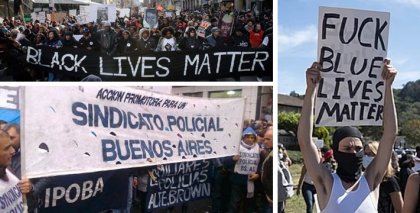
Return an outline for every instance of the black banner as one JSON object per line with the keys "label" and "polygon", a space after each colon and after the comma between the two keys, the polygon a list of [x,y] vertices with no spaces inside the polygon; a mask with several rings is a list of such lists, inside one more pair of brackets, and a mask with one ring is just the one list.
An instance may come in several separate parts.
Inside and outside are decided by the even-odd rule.
{"label": "black banner", "polygon": [[118,170],[116,171],[98,172],[94,173],[60,176],[48,178],[45,189],[41,194],[38,211],[42,213],[65,212],[96,212],[107,209],[118,209],[127,207],[128,183],[129,174],[127,170]]}
{"label": "black banner", "polygon": [[264,48],[262,49],[254,49],[232,48],[214,51],[148,52],[117,56],[110,56],[96,52],[78,49],[59,49],[47,47],[28,47],[26,61],[34,68],[60,74],[66,76],[68,75],[82,77],[82,78],[91,74],[98,76],[104,81],[197,81],[229,77],[252,76],[268,76],[272,77],[273,72],[272,67],[272,50]]}
{"label": "black banner", "polygon": [[153,173],[156,179],[149,178],[148,189],[147,187],[146,209],[151,210],[163,207],[168,207],[191,201],[210,197],[211,193],[212,173],[212,163],[208,160],[203,160],[201,161],[195,161],[171,164],[169,164],[158,166],[153,169]]}

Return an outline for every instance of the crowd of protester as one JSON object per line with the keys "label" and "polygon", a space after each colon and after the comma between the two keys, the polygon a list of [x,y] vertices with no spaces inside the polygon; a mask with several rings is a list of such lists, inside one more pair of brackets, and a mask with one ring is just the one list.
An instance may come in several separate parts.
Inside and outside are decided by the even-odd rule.
{"label": "crowd of protester", "polygon": [[[214,165],[211,198],[207,199],[210,205],[205,207],[210,212],[273,212],[273,154],[272,150],[273,142],[272,133],[273,135],[272,123],[265,120],[251,121],[253,120],[246,120],[244,127],[240,146],[244,146],[247,149],[251,147],[259,157],[255,163],[257,164],[254,171],[243,173],[239,170],[240,165],[249,161],[240,161],[241,155],[230,156],[222,158],[212,159]],[[106,210],[102,212],[155,212],[146,209],[147,205],[146,197],[148,181],[152,178],[151,167],[140,167],[142,168],[130,169],[131,174],[127,181],[127,185],[130,189],[127,199],[127,207],[120,209]],[[3,135],[0,141],[0,145],[5,146],[12,144],[5,151],[1,153],[1,157],[12,155],[11,164],[7,166],[7,170],[21,180],[21,151],[20,146],[22,142],[20,135],[20,124],[8,123],[4,121],[0,121],[0,133]],[[38,207],[38,203],[42,203],[41,195],[45,188],[48,182],[54,181],[53,177],[30,180],[23,178],[20,183],[22,193],[27,195],[28,201],[29,212],[35,212]],[[183,213],[188,211],[188,203],[180,205]],[[168,208],[168,212],[172,212],[176,206]],[[4,178],[7,173],[2,173],[0,178]],[[0,167],[6,169],[5,165],[0,165]],[[250,191],[249,184],[253,186]]]}
{"label": "crowd of protester", "polygon": [[[47,46],[55,48],[83,49],[89,51],[105,54],[112,56],[136,53],[140,55],[148,51],[185,51],[194,50],[199,51],[230,47],[256,48],[261,47],[272,47],[272,28],[273,22],[272,11],[267,11],[256,16],[252,11],[244,12],[231,11],[227,10],[214,14],[200,13],[189,11],[184,11],[171,17],[158,16],[158,28],[143,28],[143,15],[119,18],[114,21],[98,21],[80,25],[75,17],[66,16],[62,21],[54,21],[46,20],[44,24],[36,20],[26,23],[18,18],[5,19],[0,26],[0,75],[11,75],[14,80],[24,81],[29,80],[33,81],[54,80],[81,80],[79,79],[67,79],[60,76],[49,75],[41,70],[30,69],[25,62],[25,52],[28,46]],[[221,36],[220,19],[224,13],[234,14],[235,19],[232,25],[232,33],[227,37]],[[197,36],[197,30],[202,21],[207,21],[212,24],[205,30],[205,37]],[[78,35],[82,37],[78,41],[74,36]]]}

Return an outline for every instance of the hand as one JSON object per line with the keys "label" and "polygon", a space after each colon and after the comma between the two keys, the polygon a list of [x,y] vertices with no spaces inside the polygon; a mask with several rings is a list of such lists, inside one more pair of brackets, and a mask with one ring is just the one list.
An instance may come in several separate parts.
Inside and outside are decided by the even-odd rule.
{"label": "hand", "polygon": [[259,179],[259,174],[253,173],[251,174],[249,174],[248,178],[250,179],[248,180],[255,181]]}
{"label": "hand", "polygon": [[314,62],[311,67],[307,69],[306,74],[306,79],[307,87],[310,88],[314,89],[319,81],[320,81],[321,77],[320,73],[322,68],[322,67],[318,62]]}
{"label": "hand", "polygon": [[300,188],[297,188],[296,191],[296,195],[299,196],[300,194],[300,190],[301,192]]}
{"label": "hand", "polygon": [[391,86],[397,73],[397,69],[394,68],[391,64],[391,60],[389,59],[385,59],[384,62],[384,66],[382,74],[383,79],[385,80],[385,84],[388,86]]}
{"label": "hand", "polygon": [[234,155],[233,158],[234,161],[238,161],[240,159],[240,155]]}
{"label": "hand", "polygon": [[18,182],[22,195],[23,194],[27,194],[31,192],[32,190],[32,183],[27,179],[25,178]]}

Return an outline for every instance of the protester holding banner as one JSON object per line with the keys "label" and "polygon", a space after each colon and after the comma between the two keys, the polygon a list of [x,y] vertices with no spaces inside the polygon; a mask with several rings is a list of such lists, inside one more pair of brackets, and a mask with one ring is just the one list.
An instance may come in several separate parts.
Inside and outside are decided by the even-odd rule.
{"label": "protester holding banner", "polygon": [[[331,174],[329,170],[322,165],[316,146],[312,143],[313,121],[313,113],[314,101],[318,85],[320,81],[322,66],[315,61],[306,73],[306,81],[307,87],[298,129],[298,139],[308,173],[314,182],[317,193],[319,204],[323,212],[342,212],[344,209],[347,212],[372,212],[377,211],[377,206],[379,187],[389,162],[397,131],[396,114],[393,94],[392,89],[392,84],[396,74],[396,69],[391,65],[389,60],[385,60],[382,76],[385,81],[384,108],[383,115],[383,125],[384,129],[383,134],[378,150],[378,154],[363,174],[362,171],[362,161],[363,155],[362,134],[357,128],[351,127],[342,127],[337,129],[333,136],[333,145],[334,157],[338,163],[337,174]],[[347,191],[352,191],[353,193],[347,195]]]}
{"label": "protester holding banner", "polygon": [[23,212],[22,191],[27,192],[28,188],[27,182],[19,184],[19,179],[12,174],[7,168],[7,167],[11,165],[11,159],[15,151],[10,141],[9,136],[4,130],[0,130],[0,195],[2,202],[0,208],[1,212],[14,212],[19,213]]}
{"label": "protester holding banner", "polygon": [[208,44],[210,49],[216,49],[221,48],[225,46],[226,46],[224,36],[223,38],[220,34],[220,29],[217,27],[213,27],[211,31],[211,35],[210,35],[206,37],[207,43]]}
{"label": "protester holding banner", "polygon": [[104,22],[103,26],[104,28],[103,30],[99,31],[98,32],[98,37],[97,35],[99,46],[100,44],[100,49],[101,53],[104,53],[108,55],[112,55],[115,53],[117,46],[117,42],[118,42],[117,38],[117,34],[114,29],[111,28],[111,24],[108,22]]}
{"label": "protester holding banner", "polygon": [[[248,210],[252,211],[255,207],[254,193],[255,191],[255,182],[260,180],[260,176],[256,173],[259,171],[261,165],[260,162],[260,148],[256,142],[257,138],[256,132],[250,127],[245,129],[242,135],[242,140],[240,144],[240,155],[236,155],[232,158],[235,162],[234,172],[231,178],[232,188],[229,209],[230,213],[238,212]],[[240,206],[242,202],[244,206]]]}
{"label": "protester holding banner", "polygon": [[178,46],[177,41],[174,35],[174,29],[171,27],[167,27],[162,29],[162,36],[158,42],[156,50],[157,52],[162,51],[174,51],[178,50]]}
{"label": "protester holding banner", "polygon": [[73,33],[72,31],[66,31],[64,34],[64,38],[61,39],[61,43],[63,44],[63,48],[78,48],[79,44],[79,42],[74,38]]}
{"label": "protester holding banner", "polygon": [[91,33],[89,29],[87,27],[82,30],[83,36],[80,38],[79,43],[81,49],[91,50],[95,50],[97,49],[99,45],[96,40],[96,39],[93,38]]}
{"label": "protester holding banner", "polygon": [[119,40],[117,47],[117,53],[120,54],[129,54],[134,52],[137,48],[137,43],[135,39],[131,37],[131,35],[129,31],[128,30],[124,30],[122,33],[122,38],[120,39]]}
{"label": "protester holding banner", "polygon": [[187,32],[187,36],[182,39],[179,45],[179,48],[182,50],[201,50],[204,48],[202,47],[203,41],[197,36],[195,28],[189,28]]}
{"label": "protester holding banner", "polygon": [[140,30],[140,38],[137,42],[137,49],[139,52],[148,51],[152,51],[156,49],[157,41],[155,38],[150,36],[151,33],[149,29],[144,28]]}
{"label": "protester holding banner", "polygon": [[245,47],[243,48],[250,47],[249,39],[247,35],[247,33],[243,27],[235,27],[235,28],[234,32],[230,38],[229,46],[240,47]]}

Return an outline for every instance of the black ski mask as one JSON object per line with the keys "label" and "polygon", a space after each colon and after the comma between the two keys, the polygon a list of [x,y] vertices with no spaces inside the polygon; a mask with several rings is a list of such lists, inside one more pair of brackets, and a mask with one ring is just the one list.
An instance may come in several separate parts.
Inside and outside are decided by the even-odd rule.
{"label": "black ski mask", "polygon": [[334,133],[333,138],[333,149],[334,157],[338,164],[337,170],[337,174],[343,181],[348,182],[353,182],[357,181],[360,177],[362,172],[363,152],[364,151],[360,151],[356,153],[347,153],[338,151],[339,146],[339,142],[343,139],[347,137],[353,137],[358,138],[362,141],[362,134],[357,128],[353,127],[345,126],[347,127],[341,127],[337,129]]}

